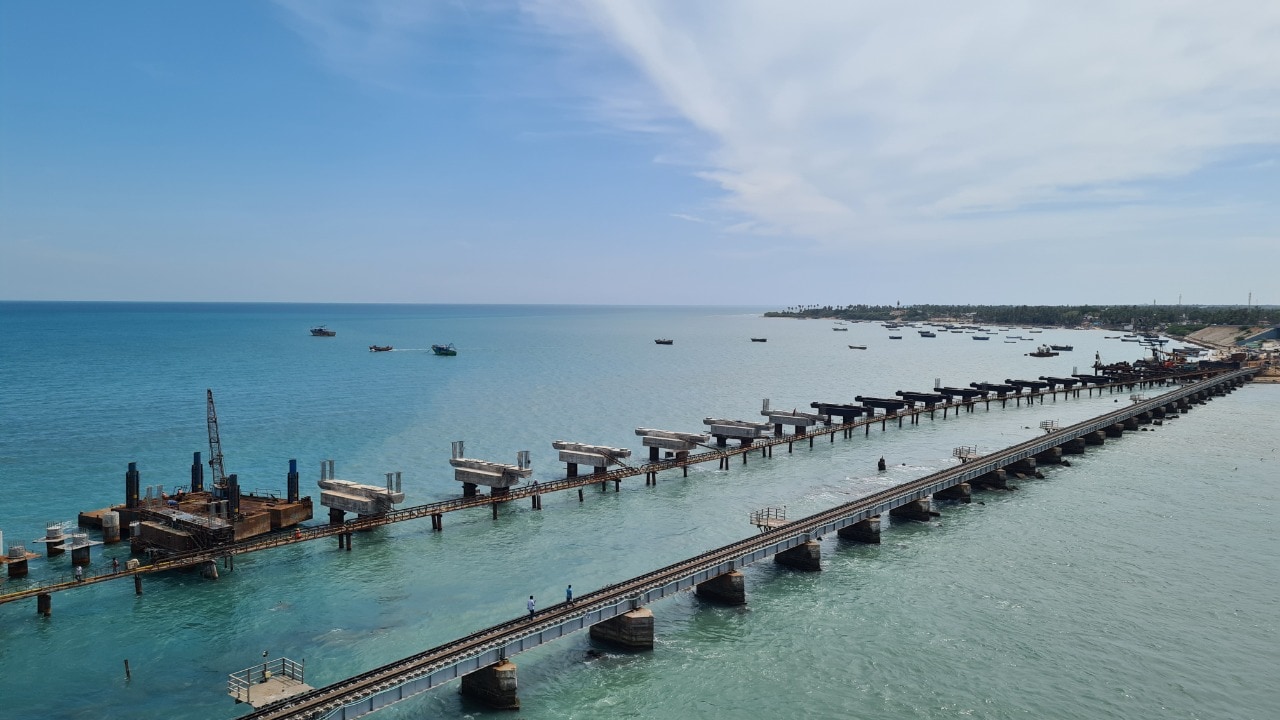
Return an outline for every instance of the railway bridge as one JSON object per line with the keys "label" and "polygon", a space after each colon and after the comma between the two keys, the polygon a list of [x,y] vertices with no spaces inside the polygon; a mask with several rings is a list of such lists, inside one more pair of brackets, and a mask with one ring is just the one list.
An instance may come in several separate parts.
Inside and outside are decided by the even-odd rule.
{"label": "railway bridge", "polygon": [[985,456],[969,458],[961,464],[762,532],[753,536],[581,596],[572,603],[562,603],[525,617],[511,620],[361,674],[265,706],[244,717],[257,720],[354,719],[461,677],[464,692],[492,701],[496,706],[517,707],[514,655],[584,629],[639,647],[652,644],[652,615],[646,606],[670,595],[694,588],[701,595],[731,602],[745,602],[740,569],[771,556],[782,563],[812,568],[820,537],[834,532],[855,539],[865,538],[866,527],[884,513],[930,501],[937,494],[1053,453],[1055,449],[1091,439],[1103,442],[1109,431],[1131,429],[1169,411],[1184,410],[1230,391],[1248,381],[1257,368],[1232,371],[1121,408]]}

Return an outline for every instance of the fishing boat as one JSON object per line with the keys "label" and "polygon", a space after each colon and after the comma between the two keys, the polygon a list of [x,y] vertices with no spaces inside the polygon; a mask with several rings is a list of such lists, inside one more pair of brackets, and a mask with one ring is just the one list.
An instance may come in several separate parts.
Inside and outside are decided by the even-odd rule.
{"label": "fishing boat", "polygon": [[385,352],[390,351],[394,348],[388,345],[384,346],[380,345],[370,345],[369,348],[370,352]]}
{"label": "fishing boat", "polygon": [[310,329],[310,333],[312,336],[323,337],[331,337],[336,336],[336,331],[331,330],[322,325]]}
{"label": "fishing boat", "polygon": [[902,339],[902,336],[898,335],[892,335],[888,337],[890,338],[888,339],[894,340],[898,340]]}
{"label": "fishing boat", "polygon": [[671,339],[659,338],[661,339],[655,339],[654,342],[659,345],[672,345],[674,341]]}
{"label": "fishing boat", "polygon": [[767,342],[767,338],[758,338],[752,337],[754,338],[750,338],[751,342]]}
{"label": "fishing boat", "polygon": [[840,326],[836,326],[831,329],[834,331],[846,331],[849,329],[846,327]]}
{"label": "fishing boat", "polygon": [[1057,356],[1060,354],[1054,351],[1047,345],[1041,345],[1036,351],[1026,354],[1031,357],[1052,357]]}
{"label": "fishing boat", "polygon": [[433,344],[431,348],[434,354],[442,356],[455,356],[457,353],[455,346],[451,343],[445,345],[437,344]]}
{"label": "fishing boat", "polygon": [[1050,349],[1056,351],[1073,351],[1073,346],[1069,345],[1050,345]]}
{"label": "fishing boat", "polygon": [[863,350],[867,349],[867,346],[859,345],[848,345],[849,349],[852,349]]}
{"label": "fishing boat", "polygon": [[918,332],[920,336],[926,338],[936,338],[937,336],[935,332],[922,330]]}
{"label": "fishing boat", "polygon": [[981,335],[974,335],[971,339],[976,340],[984,341],[989,340],[989,336]]}

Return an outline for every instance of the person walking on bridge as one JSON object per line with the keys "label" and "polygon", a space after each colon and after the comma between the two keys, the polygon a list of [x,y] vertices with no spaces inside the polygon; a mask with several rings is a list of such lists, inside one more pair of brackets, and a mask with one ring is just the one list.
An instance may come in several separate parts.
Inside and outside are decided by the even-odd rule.
{"label": "person walking on bridge", "polygon": [[565,600],[567,604],[573,604],[573,596],[572,585],[570,584],[566,587],[565,596]]}
{"label": "person walking on bridge", "polygon": [[530,595],[527,603],[527,607],[530,618],[534,616],[536,609],[535,601],[533,595]]}

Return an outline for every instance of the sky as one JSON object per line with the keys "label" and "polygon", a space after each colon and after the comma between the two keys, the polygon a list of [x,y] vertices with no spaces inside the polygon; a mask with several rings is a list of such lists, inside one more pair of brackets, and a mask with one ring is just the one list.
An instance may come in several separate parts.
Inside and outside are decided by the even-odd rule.
{"label": "sky", "polygon": [[1263,0],[946,1],[776,0],[228,0],[200,3],[0,0],[0,300],[55,300],[756,305],[938,303],[1019,304],[1140,303],[1280,304],[1280,3]]}

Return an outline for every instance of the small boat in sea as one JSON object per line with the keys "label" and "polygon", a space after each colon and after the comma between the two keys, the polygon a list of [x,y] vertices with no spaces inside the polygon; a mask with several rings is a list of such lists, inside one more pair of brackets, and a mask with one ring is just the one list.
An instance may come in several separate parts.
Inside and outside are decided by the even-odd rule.
{"label": "small boat in sea", "polygon": [[1073,346],[1069,345],[1050,345],[1050,349],[1056,351],[1073,351]]}
{"label": "small boat in sea", "polygon": [[867,349],[867,346],[859,345],[848,345],[849,349],[852,349],[863,350]]}
{"label": "small boat in sea", "polygon": [[1027,354],[1028,356],[1035,357],[1051,357],[1058,356],[1060,353],[1053,351],[1048,345],[1042,345],[1035,351]]}
{"label": "small boat in sea", "polygon": [[331,337],[336,336],[336,331],[331,330],[322,325],[310,329],[310,333],[312,336],[323,337]]}
{"label": "small boat in sea", "polygon": [[434,354],[442,356],[454,356],[458,353],[455,347],[452,343],[446,344],[448,345],[434,344],[431,347]]}
{"label": "small boat in sea", "polygon": [[758,338],[752,337],[754,338],[750,338],[751,342],[767,342],[767,338]]}
{"label": "small boat in sea", "polygon": [[981,335],[975,335],[971,338],[974,340],[979,340],[984,341],[989,340],[989,336]]}
{"label": "small boat in sea", "polygon": [[370,352],[385,352],[393,350],[393,347],[388,345],[384,346],[380,345],[370,345],[369,348]]}
{"label": "small boat in sea", "polygon": [[1034,329],[1027,331],[1034,334],[1037,333],[1042,333],[1042,330],[1037,329]]}
{"label": "small boat in sea", "polygon": [[831,329],[834,331],[846,331],[849,329],[846,327],[840,326],[836,326]]}
{"label": "small boat in sea", "polygon": [[888,339],[894,340],[898,340],[902,339],[902,336],[898,335],[892,335],[888,337],[890,338]]}
{"label": "small boat in sea", "polygon": [[665,339],[659,338],[661,339],[655,339],[654,342],[659,345],[672,345],[674,341],[671,339]]}
{"label": "small boat in sea", "polygon": [[931,331],[922,330],[918,332],[920,336],[926,338],[935,338],[937,337],[936,333]]}

